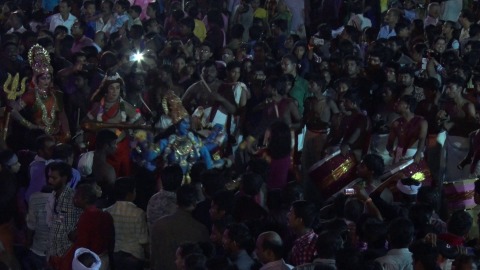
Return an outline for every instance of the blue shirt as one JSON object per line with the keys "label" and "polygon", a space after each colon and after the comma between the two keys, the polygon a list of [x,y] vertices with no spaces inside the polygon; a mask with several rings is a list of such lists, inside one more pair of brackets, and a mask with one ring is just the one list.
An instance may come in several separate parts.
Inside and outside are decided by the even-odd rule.
{"label": "blue shirt", "polygon": [[387,25],[383,25],[385,26],[382,26],[378,34],[377,39],[383,39],[381,38],[387,39],[391,37],[392,37],[396,36],[396,32],[395,32],[394,28],[391,28]]}

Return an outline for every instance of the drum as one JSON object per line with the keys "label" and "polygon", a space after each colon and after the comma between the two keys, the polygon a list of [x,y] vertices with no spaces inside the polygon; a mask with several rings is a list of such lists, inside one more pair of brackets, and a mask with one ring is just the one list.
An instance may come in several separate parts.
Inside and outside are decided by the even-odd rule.
{"label": "drum", "polygon": [[392,193],[395,201],[401,201],[401,195],[400,191],[396,188],[397,181],[401,179],[411,177],[421,182],[423,186],[431,186],[432,182],[432,177],[429,169],[425,161],[421,160],[419,163],[415,163],[413,159],[411,159],[398,163],[389,167],[384,175],[380,178],[384,182],[375,190],[382,190],[387,187]]}
{"label": "drum", "polygon": [[447,202],[448,209],[451,211],[467,209],[473,208],[476,205],[474,201],[474,189],[475,187],[474,182],[478,179],[474,178],[452,182],[444,183],[444,190],[445,198]]}
{"label": "drum", "polygon": [[309,171],[309,175],[312,180],[317,186],[321,194],[327,198],[331,196],[356,179],[356,169],[357,161],[353,153],[349,153],[347,157],[340,154],[340,150],[338,150],[327,156],[313,165]]}

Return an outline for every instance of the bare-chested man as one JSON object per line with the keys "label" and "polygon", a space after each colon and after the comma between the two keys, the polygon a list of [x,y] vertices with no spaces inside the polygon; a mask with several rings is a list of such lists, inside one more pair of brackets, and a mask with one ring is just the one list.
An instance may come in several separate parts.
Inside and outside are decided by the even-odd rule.
{"label": "bare-chested man", "polygon": [[423,157],[423,153],[425,149],[426,137],[427,136],[428,124],[423,117],[415,115],[414,112],[417,104],[416,97],[409,95],[407,95],[400,98],[396,105],[396,110],[401,116],[393,122],[391,127],[387,145],[387,149],[393,158],[393,164],[397,163],[400,161],[412,158],[417,164]]}
{"label": "bare-chested man", "polygon": [[302,155],[302,166],[307,170],[316,162],[322,158],[325,146],[331,125],[332,119],[338,116],[339,110],[336,103],[330,98],[324,95],[325,88],[326,84],[325,81],[319,77],[313,77],[309,82],[309,91],[314,95],[306,99],[305,104],[305,111],[304,118],[306,125],[306,131]]}
{"label": "bare-chested man", "polygon": [[107,161],[107,157],[115,153],[117,146],[117,135],[113,131],[105,129],[98,132],[96,136],[95,149],[92,168],[92,173],[94,178],[96,182],[102,189],[102,197],[106,198],[110,202],[112,198],[113,187],[116,179],[116,175],[114,167],[110,165]]}
{"label": "bare-chested man", "polygon": [[294,99],[290,98],[287,94],[293,85],[294,79],[293,75],[284,75],[279,79],[273,76],[265,81],[264,90],[268,97],[265,101],[253,109],[256,110],[262,110],[263,112],[262,122],[256,127],[254,133],[258,139],[262,136],[273,121],[282,120],[291,127],[292,130],[299,130],[301,123],[301,116],[299,113],[297,104]]}
{"label": "bare-chested man", "polygon": [[222,83],[217,77],[218,73],[214,61],[207,61],[204,66],[202,70],[202,76],[208,86],[208,88],[202,80],[201,80],[193,84],[187,89],[182,98],[182,103],[189,113],[192,114],[200,105],[204,108],[208,108],[213,106],[215,102],[215,97],[219,87]]}

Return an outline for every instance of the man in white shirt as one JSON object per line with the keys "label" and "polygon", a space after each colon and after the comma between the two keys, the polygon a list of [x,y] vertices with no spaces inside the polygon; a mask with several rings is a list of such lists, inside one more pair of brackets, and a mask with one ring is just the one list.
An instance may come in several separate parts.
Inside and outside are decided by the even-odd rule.
{"label": "man in white shirt", "polygon": [[55,14],[51,16],[49,30],[53,33],[56,27],[60,25],[61,25],[65,26],[68,30],[68,34],[71,34],[71,30],[70,30],[77,19],[75,16],[70,13],[71,9],[71,2],[67,0],[62,0],[59,4],[59,13]]}
{"label": "man in white shirt", "polygon": [[388,231],[389,243],[389,250],[385,256],[380,257],[375,260],[377,262],[382,266],[384,270],[413,270],[413,263],[412,254],[409,250],[408,247],[414,238],[414,227],[411,221],[405,218],[398,218],[390,222]]}
{"label": "man in white shirt", "polygon": [[282,257],[284,251],[284,247],[283,242],[280,236],[275,232],[271,231],[267,231],[260,234],[257,239],[256,244],[255,253],[257,257],[263,266],[259,270],[289,270],[293,268],[293,266],[286,264]]}

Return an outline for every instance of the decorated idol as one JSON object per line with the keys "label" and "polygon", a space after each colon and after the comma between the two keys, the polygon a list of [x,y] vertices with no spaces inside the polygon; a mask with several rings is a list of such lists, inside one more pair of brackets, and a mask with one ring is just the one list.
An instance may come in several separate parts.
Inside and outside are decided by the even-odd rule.
{"label": "decorated idol", "polygon": [[116,153],[110,157],[108,161],[115,169],[117,176],[127,176],[131,174],[130,153],[130,142],[127,131],[131,125],[144,123],[139,111],[134,107],[123,99],[124,93],[123,89],[125,85],[123,80],[119,74],[106,75],[99,88],[92,97],[93,104],[91,109],[87,115],[87,121],[92,129],[113,128],[118,137]]}
{"label": "decorated idol", "polygon": [[65,141],[70,139],[70,131],[68,121],[63,106],[63,94],[53,86],[53,69],[50,63],[50,57],[47,51],[41,46],[37,44],[30,49],[28,56],[28,60],[33,72],[33,75],[26,92],[21,95],[20,98],[15,98],[16,85],[17,83],[15,77],[10,86],[5,88],[6,92],[10,96],[9,99],[15,99],[10,102],[12,118],[19,122],[24,127],[28,129],[42,129],[49,135],[53,136],[59,141]]}
{"label": "decorated idol", "polygon": [[142,160],[143,165],[150,170],[156,169],[155,160],[159,157],[161,157],[165,165],[175,164],[179,164],[186,175],[194,163],[201,160],[205,163],[208,169],[212,168],[213,164],[211,156],[208,149],[198,137],[191,132],[190,127],[190,118],[179,97],[174,94],[173,91],[168,91],[162,100],[162,106],[164,111],[169,117],[175,127],[175,133],[166,138],[161,140],[157,143],[150,143],[152,137],[143,132],[136,133],[137,145],[133,153],[136,160]]}

